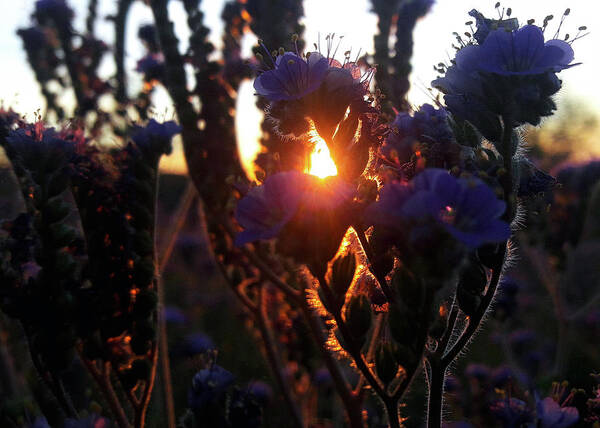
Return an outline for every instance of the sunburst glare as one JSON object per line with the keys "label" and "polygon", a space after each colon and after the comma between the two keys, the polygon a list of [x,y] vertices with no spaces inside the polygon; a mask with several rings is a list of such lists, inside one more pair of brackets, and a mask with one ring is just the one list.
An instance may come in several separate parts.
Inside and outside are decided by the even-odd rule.
{"label": "sunburst glare", "polygon": [[310,155],[309,163],[305,171],[305,172],[318,177],[323,178],[337,175],[337,168],[330,155],[328,147],[324,139],[317,132],[313,124],[309,133],[309,142],[314,145],[313,151]]}

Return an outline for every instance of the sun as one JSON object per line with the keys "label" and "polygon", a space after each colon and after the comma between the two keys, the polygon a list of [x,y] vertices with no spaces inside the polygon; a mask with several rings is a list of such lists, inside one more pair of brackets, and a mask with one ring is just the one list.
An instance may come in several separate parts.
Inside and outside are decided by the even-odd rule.
{"label": "sun", "polygon": [[309,158],[309,164],[305,171],[307,173],[316,176],[320,178],[324,178],[337,175],[338,171],[336,166],[330,155],[328,147],[325,141],[317,132],[313,124],[309,133],[309,142],[313,144],[314,146],[313,150]]}

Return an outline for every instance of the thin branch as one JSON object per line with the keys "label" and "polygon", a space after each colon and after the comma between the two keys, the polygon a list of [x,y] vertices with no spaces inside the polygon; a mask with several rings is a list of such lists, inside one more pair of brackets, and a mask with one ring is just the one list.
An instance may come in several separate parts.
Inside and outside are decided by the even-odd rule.
{"label": "thin branch", "polygon": [[324,362],[331,376],[336,390],[341,399],[352,427],[362,427],[362,412],[361,403],[357,397],[351,390],[345,379],[338,362],[327,348],[327,339],[323,333],[322,326],[316,315],[309,306],[307,301],[304,297],[301,301],[300,306],[304,316],[307,321],[312,334],[315,340]]}
{"label": "thin branch", "polygon": [[395,300],[394,294],[392,290],[389,286],[385,277],[385,273],[379,272],[372,266],[371,261],[375,259],[370,245],[366,237],[365,232],[363,228],[359,226],[353,226],[360,243],[369,261],[369,269],[373,274],[376,278],[379,283],[382,290],[385,295],[388,302],[393,303]]}
{"label": "thin branch", "polygon": [[255,313],[259,328],[265,347],[265,351],[267,358],[285,402],[291,415],[291,421],[296,428],[304,428],[304,423],[300,411],[291,394],[291,388],[284,374],[283,366],[281,360],[271,326],[269,322],[266,310],[266,302],[265,285],[259,287],[259,306]]}
{"label": "thin branch", "polygon": [[194,201],[194,198],[197,193],[196,189],[192,182],[188,181],[186,188],[180,199],[179,204],[171,221],[172,228],[167,232],[168,241],[161,253],[158,270],[159,274],[162,275],[169,261],[178,238],[187,218],[188,213]]}
{"label": "thin branch", "polygon": [[103,372],[101,373],[94,362],[86,359],[80,354],[81,359],[84,363],[88,371],[99,387],[106,400],[119,428],[129,428],[130,426],[127,416],[116,395],[113,388],[108,375],[109,363],[105,363]]}
{"label": "thin branch", "polygon": [[445,368],[451,363],[470,340],[478,328],[483,317],[489,307],[495,293],[501,274],[501,269],[497,269],[493,271],[487,291],[482,298],[481,303],[476,312],[470,317],[468,319],[467,325],[458,339],[451,348],[441,359],[441,366]]}

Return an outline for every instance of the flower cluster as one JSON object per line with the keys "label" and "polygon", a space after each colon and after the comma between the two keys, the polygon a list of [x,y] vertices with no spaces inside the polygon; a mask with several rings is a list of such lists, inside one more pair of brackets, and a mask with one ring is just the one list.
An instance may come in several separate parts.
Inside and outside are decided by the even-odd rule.
{"label": "flower cluster", "polygon": [[545,41],[542,28],[534,25],[519,27],[515,18],[496,22],[486,19],[477,10],[470,13],[477,17],[477,31],[472,42],[464,45],[457,53],[454,64],[445,70],[445,75],[433,82],[433,86],[443,91],[446,104],[454,116],[470,122],[489,140],[497,142],[502,138],[502,123],[513,127],[526,123],[536,125],[540,123],[541,117],[551,115],[556,107],[551,98],[561,87],[561,82],[555,74],[573,65],[574,53],[570,44],[562,40],[556,39]]}

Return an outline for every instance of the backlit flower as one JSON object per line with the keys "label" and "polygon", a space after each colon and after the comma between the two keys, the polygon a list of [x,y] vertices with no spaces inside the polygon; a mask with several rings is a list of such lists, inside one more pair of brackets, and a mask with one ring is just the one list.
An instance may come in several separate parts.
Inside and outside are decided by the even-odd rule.
{"label": "backlit flower", "polygon": [[562,407],[550,397],[547,397],[537,402],[537,415],[540,428],[566,428],[575,424],[579,419],[579,413],[576,407]]}
{"label": "backlit flower", "polygon": [[472,248],[478,247],[485,243],[500,242],[510,238],[510,229],[508,224],[500,219],[505,209],[505,203],[497,198],[493,191],[482,182],[476,179],[456,179],[443,169],[428,168],[418,175],[408,184],[397,182],[386,184],[380,193],[379,201],[369,208],[368,215],[371,222],[394,228],[410,223],[414,226],[412,234],[413,239],[427,229],[429,224],[442,227],[455,238],[466,246]]}
{"label": "backlit flower", "polygon": [[305,59],[291,52],[287,52],[282,55],[278,56],[276,60],[274,69],[263,72],[255,79],[254,86],[256,93],[265,97],[271,101],[288,100],[295,100],[301,98],[314,91],[320,86],[324,79],[328,68],[328,60],[319,55],[310,55]]}
{"label": "backlit flower", "polygon": [[569,67],[574,58],[574,53],[571,45],[562,40],[554,39],[544,42],[544,35],[541,28],[534,25],[527,25],[515,31],[508,31],[501,29],[491,31],[484,41],[482,45],[473,45],[464,47],[456,54],[456,63],[458,68],[468,73],[475,71],[493,73],[506,76],[519,75],[534,75],[549,72],[558,72]]}

